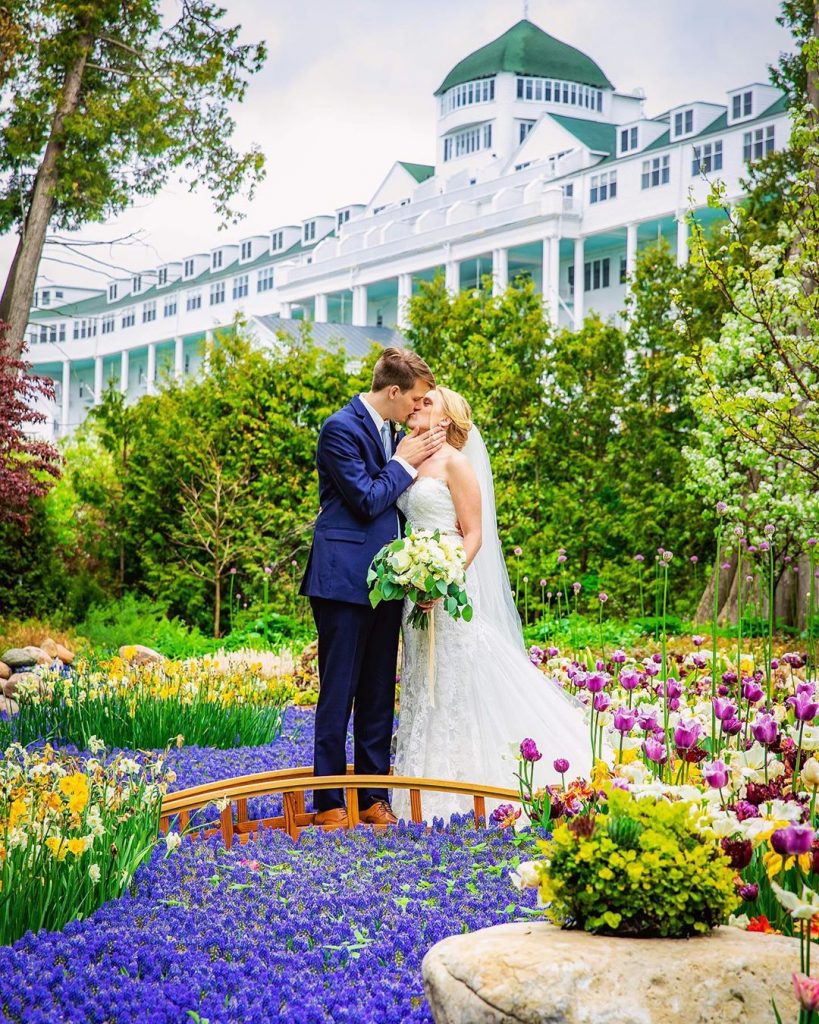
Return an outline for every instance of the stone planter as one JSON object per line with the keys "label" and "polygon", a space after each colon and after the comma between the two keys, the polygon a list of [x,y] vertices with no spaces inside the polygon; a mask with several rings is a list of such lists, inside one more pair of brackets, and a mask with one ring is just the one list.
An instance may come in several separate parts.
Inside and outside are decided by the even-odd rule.
{"label": "stone planter", "polygon": [[541,921],[502,925],[444,939],[429,950],[422,964],[425,989],[437,1024],[703,1024],[772,1024],[771,997],[775,999],[783,1020],[795,1020],[796,1006],[790,974],[799,970],[799,940],[723,927],[703,937],[688,939],[637,939],[596,936],[582,932],[561,930]]}

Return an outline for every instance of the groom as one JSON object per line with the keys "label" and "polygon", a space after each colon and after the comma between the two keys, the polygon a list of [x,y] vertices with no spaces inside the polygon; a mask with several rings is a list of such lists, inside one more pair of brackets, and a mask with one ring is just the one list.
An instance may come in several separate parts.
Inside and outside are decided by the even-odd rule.
{"label": "groom", "polygon": [[[354,398],[325,422],[319,434],[317,453],[320,510],[300,594],[309,597],[317,628],[320,689],[315,722],[314,775],[344,775],[346,771],[346,732],[354,705],[354,760],[356,774],[388,775],[395,695],[395,679],[402,601],[385,601],[372,610],[366,579],[368,568],[376,552],[399,535],[400,523],[395,499],[413,482],[418,466],[441,447],[446,435],[438,428],[418,437],[416,430],[404,437],[396,433],[394,424],[404,422],[412,412],[420,410],[424,394],[436,385],[431,370],[419,356],[406,349],[386,348],[375,365],[371,390]],[[348,824],[342,789],[314,791],[315,824],[342,827]],[[389,824],[397,821],[389,805],[386,788],[360,791],[360,820],[372,824]]]}

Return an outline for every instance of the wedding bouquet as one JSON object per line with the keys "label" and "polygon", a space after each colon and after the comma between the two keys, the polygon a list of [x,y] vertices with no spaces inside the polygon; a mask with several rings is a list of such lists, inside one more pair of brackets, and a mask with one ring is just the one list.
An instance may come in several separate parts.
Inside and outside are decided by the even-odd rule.
{"label": "wedding bouquet", "polygon": [[373,609],[383,600],[402,600],[406,595],[415,603],[408,620],[415,628],[428,629],[430,616],[418,607],[418,603],[442,599],[442,607],[455,619],[471,620],[473,612],[465,587],[465,553],[459,537],[428,530],[413,530],[408,523],[404,536],[383,547],[375,556],[368,571],[367,581],[370,586],[370,601]]}

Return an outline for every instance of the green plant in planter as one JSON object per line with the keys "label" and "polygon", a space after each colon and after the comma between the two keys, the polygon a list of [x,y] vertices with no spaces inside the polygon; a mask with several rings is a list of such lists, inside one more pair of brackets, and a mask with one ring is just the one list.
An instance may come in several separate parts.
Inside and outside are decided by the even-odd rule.
{"label": "green plant in planter", "polygon": [[725,921],[737,905],[732,869],[718,842],[697,832],[695,808],[684,802],[671,803],[649,796],[637,797],[627,791],[613,789],[608,800],[607,813],[575,818],[556,828],[551,841],[540,843],[545,858],[537,863],[540,897],[550,919],[556,924],[591,932],[638,937],[685,937],[703,933]]}

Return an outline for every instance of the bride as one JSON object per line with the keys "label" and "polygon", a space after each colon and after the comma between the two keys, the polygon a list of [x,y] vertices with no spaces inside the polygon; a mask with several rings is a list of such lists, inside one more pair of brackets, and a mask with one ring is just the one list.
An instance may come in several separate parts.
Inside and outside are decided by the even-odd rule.
{"label": "bride", "polygon": [[[469,781],[513,789],[515,762],[510,753],[525,737],[533,737],[544,757],[535,778],[542,784],[559,780],[551,764],[556,757],[569,759],[572,773],[588,776],[592,763],[590,741],[580,708],[564,692],[531,664],[527,655],[498,536],[492,476],[488,453],[463,396],[440,386],[425,395],[421,409],[410,416],[407,426],[425,431],[438,423],[446,428],[446,444],[420,467],[415,482],[397,501],[412,527],[461,534],[467,563],[466,588],[475,613],[470,622],[452,619],[436,602],[429,631],[416,629],[406,622],[412,603],[405,601],[399,721],[394,771],[395,775]],[[450,794],[422,793],[422,809],[427,820],[473,809],[471,799]],[[410,818],[408,790],[393,790],[393,809],[398,818]],[[433,636],[433,671],[430,678],[430,632]]]}

